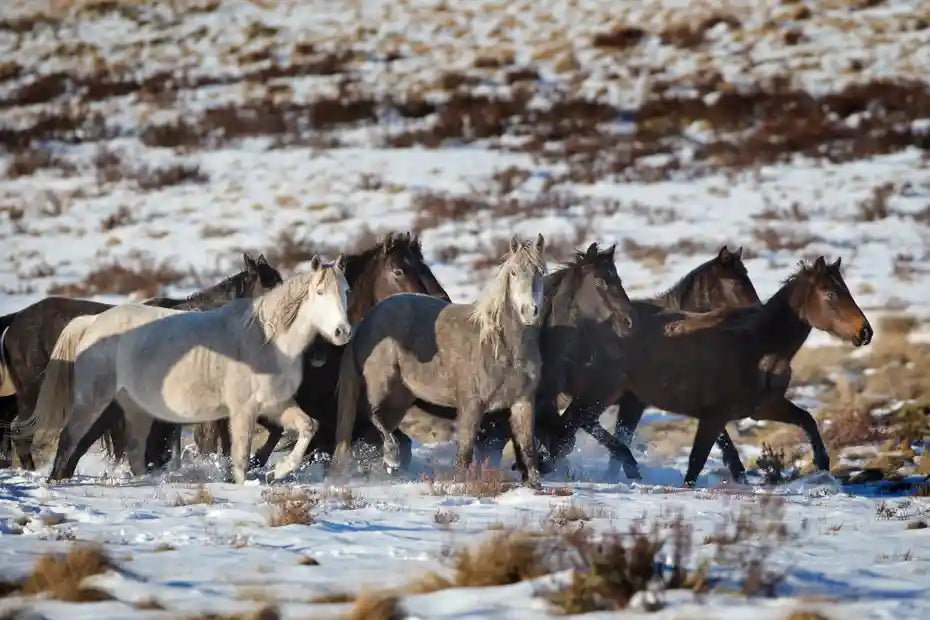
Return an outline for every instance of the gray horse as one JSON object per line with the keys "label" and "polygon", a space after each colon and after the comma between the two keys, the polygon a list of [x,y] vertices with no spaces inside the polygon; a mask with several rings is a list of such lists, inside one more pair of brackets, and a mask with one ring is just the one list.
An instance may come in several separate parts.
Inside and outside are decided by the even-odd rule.
{"label": "gray horse", "polygon": [[499,271],[480,300],[471,304],[455,304],[424,295],[399,294],[377,303],[363,318],[343,356],[339,382],[339,406],[336,441],[336,472],[344,471],[357,411],[361,409],[383,436],[383,459],[390,468],[400,466],[399,447],[391,434],[417,399],[457,409],[458,452],[455,464],[460,471],[471,464],[476,434],[485,412],[508,408],[518,461],[525,463],[524,478],[533,487],[540,483],[533,442],[534,396],[542,365],[539,344],[545,263],[542,257],[544,241],[540,234],[535,243],[514,239]]}

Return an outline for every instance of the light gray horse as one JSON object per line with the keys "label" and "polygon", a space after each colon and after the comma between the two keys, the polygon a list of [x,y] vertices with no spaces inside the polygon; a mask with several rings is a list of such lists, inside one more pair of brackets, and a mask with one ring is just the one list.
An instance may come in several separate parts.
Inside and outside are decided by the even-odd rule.
{"label": "light gray horse", "polygon": [[339,347],[349,341],[351,330],[347,316],[347,285],[343,272],[346,260],[341,255],[333,265],[324,265],[316,255],[310,262],[310,272],[290,278],[271,291],[254,299],[237,299],[217,309],[203,312],[186,312],[141,305],[121,305],[94,316],[80,316],[68,324],[56,344],[42,386],[35,415],[25,423],[30,429],[68,422],[61,432],[53,473],[59,470],[60,463],[67,463],[78,442],[114,398],[125,411],[129,439],[128,454],[133,475],[145,474],[144,449],[153,418],[180,424],[198,423],[230,418],[232,474],[237,484],[244,482],[251,441],[258,415],[266,416],[297,432],[299,438],[293,452],[275,468],[276,477],[284,476],[298,465],[318,425],[293,403],[293,396],[302,378],[302,352],[318,333]]}
{"label": "light gray horse", "polygon": [[400,466],[398,445],[392,434],[416,399],[457,409],[458,468],[468,467],[472,459],[476,432],[485,412],[508,408],[517,457],[527,465],[523,475],[530,485],[538,485],[539,477],[533,445],[534,395],[540,375],[539,322],[546,269],[542,256],[544,241],[540,234],[535,243],[512,239],[508,256],[481,299],[472,304],[455,304],[424,295],[398,294],[379,302],[363,317],[343,355],[339,381],[339,399],[336,444],[336,472],[344,473],[357,410],[362,409],[382,435],[384,444],[383,459],[390,468]]}

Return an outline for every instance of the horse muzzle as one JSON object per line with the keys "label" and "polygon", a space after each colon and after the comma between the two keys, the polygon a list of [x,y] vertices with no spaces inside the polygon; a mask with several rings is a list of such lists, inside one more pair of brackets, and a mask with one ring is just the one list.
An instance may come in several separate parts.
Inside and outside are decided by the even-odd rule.
{"label": "horse muzzle", "polygon": [[870,325],[866,320],[856,335],[854,342],[855,346],[861,346],[868,345],[872,340],[874,333]]}
{"label": "horse muzzle", "polygon": [[337,326],[333,333],[332,343],[338,346],[342,346],[348,343],[351,337],[352,329],[348,324],[344,324]]}

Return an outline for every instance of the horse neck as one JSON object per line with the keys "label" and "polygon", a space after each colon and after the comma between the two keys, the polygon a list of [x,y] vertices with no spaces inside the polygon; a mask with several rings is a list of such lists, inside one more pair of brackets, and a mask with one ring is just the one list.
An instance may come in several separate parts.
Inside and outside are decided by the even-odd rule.
{"label": "horse neck", "polygon": [[359,322],[364,314],[376,303],[374,296],[374,280],[372,276],[373,271],[372,266],[377,264],[375,252],[377,248],[346,257],[346,266],[344,274],[348,285],[351,291],[347,312],[350,323],[354,324]]}
{"label": "horse neck", "polygon": [[185,301],[185,305],[196,306],[206,306],[218,303],[222,304],[236,298],[244,296],[245,290],[245,273],[241,272],[222,281],[212,286],[190,295]]}
{"label": "horse neck", "polygon": [[[298,359],[313,340],[317,334],[318,330],[314,321],[312,295],[307,295],[296,312],[296,316],[289,326],[271,326],[272,331],[269,332],[269,326],[262,325],[265,335],[265,340],[271,344],[284,356],[291,359]],[[278,310],[283,306],[289,303],[295,303],[292,298],[305,293],[299,289],[306,289],[309,284],[301,279],[279,286],[262,296],[255,299],[252,304],[252,310],[253,314],[260,317],[269,314],[269,310]]]}
{"label": "horse neck", "polygon": [[652,302],[667,310],[691,310],[705,294],[702,279],[697,276],[702,267],[698,267],[686,275],[667,291],[652,298]]}
{"label": "horse neck", "polygon": [[764,305],[759,327],[765,352],[769,353],[791,360],[805,342],[811,331],[811,325],[798,313],[792,299],[799,284],[793,279],[787,283]]}

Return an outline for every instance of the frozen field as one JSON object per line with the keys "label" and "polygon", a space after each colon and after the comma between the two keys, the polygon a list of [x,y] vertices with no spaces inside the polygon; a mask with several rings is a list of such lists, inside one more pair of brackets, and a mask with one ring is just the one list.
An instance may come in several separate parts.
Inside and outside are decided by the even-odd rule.
{"label": "frozen field", "polygon": [[[584,436],[564,469],[548,477],[543,495],[519,488],[479,499],[420,479],[452,463],[451,443],[419,443],[410,479],[359,480],[334,491],[313,468],[291,483],[320,496],[310,524],[269,527],[276,508],[268,486],[210,483],[216,468],[197,460],[163,478],[133,481],[96,451],[84,458],[74,482],[54,485],[23,471],[0,470],[0,583],[25,576],[39,555],[98,541],[120,569],[90,579],[113,600],[79,604],[0,597],[0,617],[179,618],[247,612],[272,604],[287,618],[342,618],[352,603],[311,603],[323,597],[402,586],[430,571],[450,571],[443,550],[471,546],[507,527],[528,531],[575,528],[626,533],[636,520],[665,527],[676,510],[693,529],[686,569],[709,562],[710,593],[670,590],[660,595],[666,606],[650,618],[785,618],[797,610],[818,611],[828,618],[921,618],[930,615],[930,527],[930,499],[911,495],[930,468],[920,432],[889,437],[894,411],[927,405],[930,385],[927,321],[930,316],[930,90],[930,8],[914,1],[702,2],[327,0],[260,1],[10,0],[0,6],[0,271],[0,313],[12,312],[53,292],[116,301],[191,292],[239,269],[241,250],[263,251],[283,272],[298,270],[311,253],[360,249],[391,229],[419,231],[426,259],[454,301],[474,299],[511,234],[546,234],[552,267],[592,241],[617,245],[618,271],[631,298],[660,292],[725,245],[740,247],[759,296],[769,297],[802,259],[842,257],[848,286],[878,331],[872,347],[854,352],[815,332],[801,356],[791,396],[818,416],[838,471],[773,487],[727,485],[716,448],[695,490],[680,489],[693,427],[650,409],[633,446],[646,475],[642,484],[604,482],[605,452]],[[565,572],[501,587],[460,588],[400,597],[401,618],[537,618],[556,613],[546,595],[572,581]],[[747,464],[761,456],[760,441],[775,441],[772,426],[744,424],[734,436]],[[751,560],[760,560],[774,585],[767,597],[741,594]],[[850,410],[860,411],[883,432],[852,438],[840,433]],[[806,471],[810,447],[798,434],[785,440],[791,472]],[[719,540],[742,513],[759,527],[725,546]],[[885,485],[845,484],[851,473],[882,468]],[[203,479],[212,503],[183,505]],[[902,339],[884,319],[914,320]],[[562,504],[580,508],[566,527]],[[910,484],[889,491],[892,477]]]}

